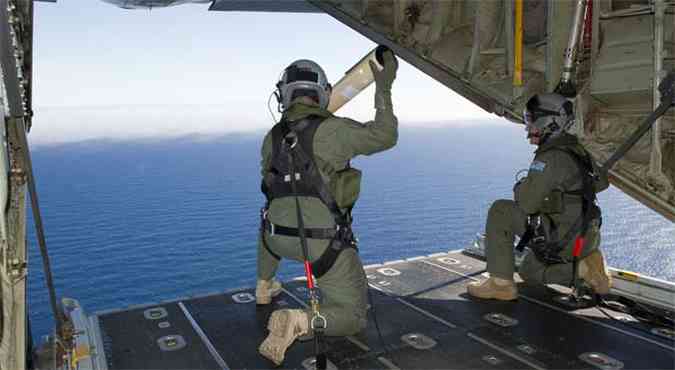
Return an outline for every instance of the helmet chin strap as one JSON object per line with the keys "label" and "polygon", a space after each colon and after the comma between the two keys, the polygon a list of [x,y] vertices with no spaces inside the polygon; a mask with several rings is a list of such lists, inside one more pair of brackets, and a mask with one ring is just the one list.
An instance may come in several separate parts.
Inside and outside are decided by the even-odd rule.
{"label": "helmet chin strap", "polygon": [[536,145],[540,146],[546,142],[550,137],[551,136],[550,132],[549,134],[542,135],[541,132],[534,133],[530,131],[528,131],[527,138],[528,140],[533,138],[537,138],[540,140],[539,141]]}

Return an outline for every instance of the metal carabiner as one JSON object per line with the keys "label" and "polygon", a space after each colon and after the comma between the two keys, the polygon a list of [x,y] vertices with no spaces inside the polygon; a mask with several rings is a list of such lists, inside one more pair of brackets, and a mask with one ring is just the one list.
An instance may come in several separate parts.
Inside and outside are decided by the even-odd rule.
{"label": "metal carabiner", "polygon": [[[327,321],[325,317],[318,312],[315,312],[310,322],[310,326],[312,330],[318,330],[316,329],[322,330],[326,329],[327,325]],[[319,325],[316,324],[321,324]]]}

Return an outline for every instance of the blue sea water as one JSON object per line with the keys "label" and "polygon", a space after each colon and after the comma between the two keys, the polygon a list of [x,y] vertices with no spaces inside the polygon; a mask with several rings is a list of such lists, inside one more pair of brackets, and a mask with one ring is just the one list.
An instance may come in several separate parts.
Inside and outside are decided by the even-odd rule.
{"label": "blue sea water", "polygon": [[[33,158],[58,296],[77,298],[88,312],[254,285],[258,210],[264,200],[259,191],[259,148],[263,133],[210,138],[196,137],[150,141],[96,141],[35,148]],[[364,171],[361,199],[354,211],[355,229],[360,239],[361,256],[366,264],[462,248],[483,230],[487,210],[494,199],[510,198],[516,171],[529,166],[533,148],[525,142],[522,129],[509,125],[472,126],[401,130],[399,144],[391,151],[356,159],[353,164]],[[675,281],[675,225],[613,188],[599,195],[604,214],[603,245],[610,265]],[[29,299],[31,323],[35,339],[51,331],[52,323],[38,249],[30,223]],[[285,263],[280,271],[283,279],[302,274],[299,264]]]}

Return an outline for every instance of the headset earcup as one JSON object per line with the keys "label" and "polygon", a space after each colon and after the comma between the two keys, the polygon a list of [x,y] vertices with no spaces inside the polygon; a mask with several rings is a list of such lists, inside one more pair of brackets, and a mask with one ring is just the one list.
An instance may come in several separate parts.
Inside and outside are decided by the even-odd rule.
{"label": "headset earcup", "polygon": [[282,92],[281,90],[282,82],[281,80],[277,82],[276,87],[274,94],[276,98],[278,103],[281,104],[282,102]]}

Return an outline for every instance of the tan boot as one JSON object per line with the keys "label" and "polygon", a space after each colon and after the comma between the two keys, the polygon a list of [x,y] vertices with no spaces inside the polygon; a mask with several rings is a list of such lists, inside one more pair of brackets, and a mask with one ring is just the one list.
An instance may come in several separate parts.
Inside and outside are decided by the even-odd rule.
{"label": "tan boot", "polygon": [[265,305],[271,303],[273,297],[275,297],[281,293],[282,287],[281,283],[274,279],[264,280],[258,279],[255,292],[256,298],[256,304],[261,305]]}
{"label": "tan boot", "polygon": [[612,284],[611,277],[606,268],[604,258],[600,250],[598,249],[593,252],[579,262],[579,277],[589,284],[594,291],[598,294],[605,295],[609,293]]}
{"label": "tan boot", "polygon": [[269,334],[260,346],[259,351],[263,356],[271,360],[278,366],[283,362],[286,350],[298,337],[309,333],[309,319],[305,311],[297,309],[284,309],[273,312],[269,319],[268,326]]}
{"label": "tan boot", "polygon": [[479,298],[486,299],[494,299],[508,301],[517,299],[518,296],[516,284],[511,280],[507,280],[494,277],[491,277],[486,280],[481,282],[475,282],[468,285],[467,290],[469,295]]}

